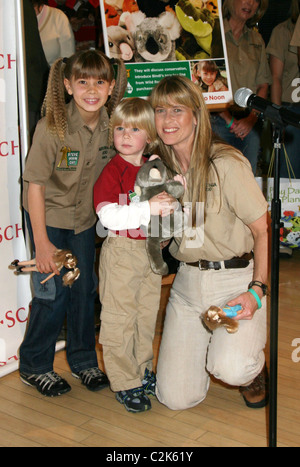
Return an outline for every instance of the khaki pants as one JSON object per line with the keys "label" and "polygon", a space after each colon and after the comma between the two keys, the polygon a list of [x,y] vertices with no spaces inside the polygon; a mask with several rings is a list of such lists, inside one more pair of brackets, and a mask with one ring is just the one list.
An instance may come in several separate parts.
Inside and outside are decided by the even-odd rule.
{"label": "khaki pants", "polygon": [[99,340],[103,347],[103,355],[106,372],[110,381],[111,389],[116,392],[141,386],[146,367],[152,371],[153,349],[153,340],[155,332],[156,320],[160,302],[161,286],[161,276],[153,273],[150,267],[144,240],[134,240],[123,237],[108,237],[102,246],[99,271],[100,277],[100,299],[102,304],[101,319],[101,328]]}
{"label": "khaki pants", "polygon": [[219,328],[212,334],[205,328],[199,316],[212,305],[223,307],[228,301],[247,291],[247,287],[252,279],[253,269],[253,260],[249,266],[244,269],[216,270],[200,271],[198,268],[182,264],[173,284],[167,309],[157,368],[157,396],[159,400],[173,410],[179,410],[192,407],[200,403],[206,396],[209,386],[211,374],[229,385],[236,386],[245,385],[252,382],[262,369],[265,362],[264,349],[266,342],[266,297],[262,301],[263,307],[256,312],[252,320],[240,320],[238,333],[230,334],[223,328]]}

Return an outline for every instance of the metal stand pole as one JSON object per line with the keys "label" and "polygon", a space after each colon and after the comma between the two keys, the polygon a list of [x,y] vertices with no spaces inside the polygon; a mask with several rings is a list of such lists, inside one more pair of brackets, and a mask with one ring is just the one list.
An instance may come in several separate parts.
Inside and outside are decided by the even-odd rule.
{"label": "metal stand pole", "polygon": [[272,204],[272,246],[271,269],[271,306],[270,329],[270,393],[269,416],[269,447],[276,447],[277,443],[277,390],[278,368],[278,307],[279,285],[279,248],[281,211],[280,188],[280,152],[282,144],[282,129],[275,126],[273,138],[274,138],[275,159],[274,166],[274,190]]}

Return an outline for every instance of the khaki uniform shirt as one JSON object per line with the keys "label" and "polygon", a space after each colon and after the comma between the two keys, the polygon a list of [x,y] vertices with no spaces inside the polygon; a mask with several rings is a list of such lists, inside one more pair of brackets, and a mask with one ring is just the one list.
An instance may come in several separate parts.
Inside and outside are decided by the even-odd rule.
{"label": "khaki uniform shirt", "polygon": [[235,40],[228,20],[224,20],[224,26],[230,73],[233,95],[239,88],[246,87],[251,89],[255,94],[258,86],[266,83],[271,84],[272,82],[272,78],[266,54],[264,41],[258,32],[245,26],[243,33],[238,41]]}
{"label": "khaki uniform shirt", "polygon": [[108,150],[107,146],[109,118],[105,109],[101,110],[98,126],[93,132],[85,125],[73,100],[67,105],[68,128],[64,143],[47,131],[45,118],[41,119],[37,126],[30,151],[27,159],[23,177],[24,181],[24,192],[23,201],[24,207],[28,212],[28,187],[31,182],[45,187],[46,225],[53,227],[72,230],[77,234],[93,226],[97,220],[93,205],[93,187],[103,168],[114,154],[113,150]]}
{"label": "khaki uniform shirt", "polygon": [[292,37],[290,45],[292,46],[299,47],[300,47],[300,16],[299,16],[297,21],[296,24]]}
{"label": "khaki uniform shirt", "polygon": [[299,77],[298,57],[297,52],[297,48],[290,45],[291,40],[295,27],[295,23],[294,25],[290,19],[275,27],[273,31],[268,45],[266,50],[267,54],[272,55],[280,60],[284,65],[282,80],[282,102],[293,103],[292,94],[296,87],[291,85],[294,79]]}
{"label": "khaki uniform shirt", "polygon": [[[170,249],[171,254],[180,261],[193,262],[203,259],[209,261],[221,261],[241,256],[252,251],[254,244],[253,235],[248,225],[259,219],[267,212],[268,204],[253,175],[250,164],[246,158],[233,149],[231,155],[227,154],[216,159],[215,164],[218,175],[217,177],[215,170],[211,169],[207,190],[206,213],[205,223],[203,223],[203,216],[198,216],[202,225],[191,231],[190,227],[181,238],[177,238],[172,243]],[[183,201],[188,201],[186,194],[186,199]],[[189,180],[187,175],[187,184]]]}

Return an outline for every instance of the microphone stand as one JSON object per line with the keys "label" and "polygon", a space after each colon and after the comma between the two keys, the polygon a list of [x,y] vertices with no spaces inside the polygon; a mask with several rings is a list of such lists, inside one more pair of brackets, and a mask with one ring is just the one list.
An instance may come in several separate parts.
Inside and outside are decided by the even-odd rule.
{"label": "microphone stand", "polygon": [[269,389],[270,393],[269,406],[269,447],[276,447],[277,443],[277,391],[278,369],[278,307],[279,285],[279,258],[281,207],[280,190],[280,153],[282,146],[282,132],[285,124],[280,125],[278,122],[273,125],[273,141],[275,153],[274,170],[274,181],[272,207],[271,211],[272,221],[272,239],[271,262],[271,286],[270,333],[270,374]]}

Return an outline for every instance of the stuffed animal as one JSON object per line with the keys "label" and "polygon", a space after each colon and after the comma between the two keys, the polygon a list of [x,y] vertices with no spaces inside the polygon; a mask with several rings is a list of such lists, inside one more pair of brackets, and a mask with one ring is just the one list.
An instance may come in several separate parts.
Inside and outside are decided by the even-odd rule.
{"label": "stuffed animal", "polygon": [[199,60],[224,56],[218,10],[214,8],[214,3],[203,0],[179,0],[175,8],[177,17],[183,29],[179,43],[177,44],[176,53],[177,60]]}
{"label": "stuffed animal", "polygon": [[[64,267],[69,270],[63,277],[63,285],[71,287],[75,281],[80,277],[80,271],[77,267],[77,258],[73,255],[71,251],[58,249],[53,255],[53,259],[59,271]],[[27,272],[38,272],[36,266],[36,259],[21,262],[18,260],[13,261],[10,266],[10,269],[15,269],[17,274],[21,274]],[[40,284],[45,284],[49,280],[56,274],[52,273],[45,279]]]}
{"label": "stuffed animal", "polygon": [[127,27],[123,27],[119,26],[109,26],[107,29],[108,42],[109,50],[109,56],[112,58],[117,58],[121,59],[125,62],[129,62],[133,59],[135,47],[133,38],[130,32],[125,28]]}
{"label": "stuffed animal", "polygon": [[147,18],[145,14],[140,11],[131,14],[128,28],[133,37],[135,45],[135,62],[153,62],[172,61],[176,60],[175,51],[175,40],[180,37],[181,27],[175,15],[170,12],[165,12],[156,18]]}
{"label": "stuffed animal", "polygon": [[118,26],[119,24],[120,16],[125,12],[129,12],[131,13],[139,11],[139,8],[137,4],[136,0],[105,0],[104,3],[105,19],[106,23],[106,27],[113,26]]}
{"label": "stuffed animal", "polygon": [[237,332],[239,324],[237,320],[231,319],[237,316],[241,312],[242,308],[240,305],[233,307],[229,307],[227,304],[223,309],[216,306],[212,306],[203,314],[202,318],[207,328],[211,331],[213,331],[222,326],[226,328],[227,332],[231,334]]}
{"label": "stuffed animal", "polygon": [[[178,181],[167,179],[167,169],[161,160],[158,158],[147,162],[142,166],[137,175],[134,190],[139,201],[145,201],[150,199],[154,196],[164,191],[168,193],[178,200],[184,195],[184,186]],[[164,260],[162,255],[161,242],[173,237],[175,231],[178,227],[175,223],[177,217],[182,223],[181,211],[180,209],[179,218],[174,213],[169,216],[163,218],[159,216],[151,216],[151,220],[147,230],[146,247],[152,270],[157,274],[164,275],[168,274],[169,270],[167,265]],[[169,225],[164,230],[164,223]]]}
{"label": "stuffed animal", "polygon": [[137,5],[138,3],[139,10],[146,14],[147,17],[157,17],[162,13],[165,11],[171,11],[171,10],[175,11],[175,6],[178,1],[179,0],[150,0],[152,1],[146,0],[137,0]]}

